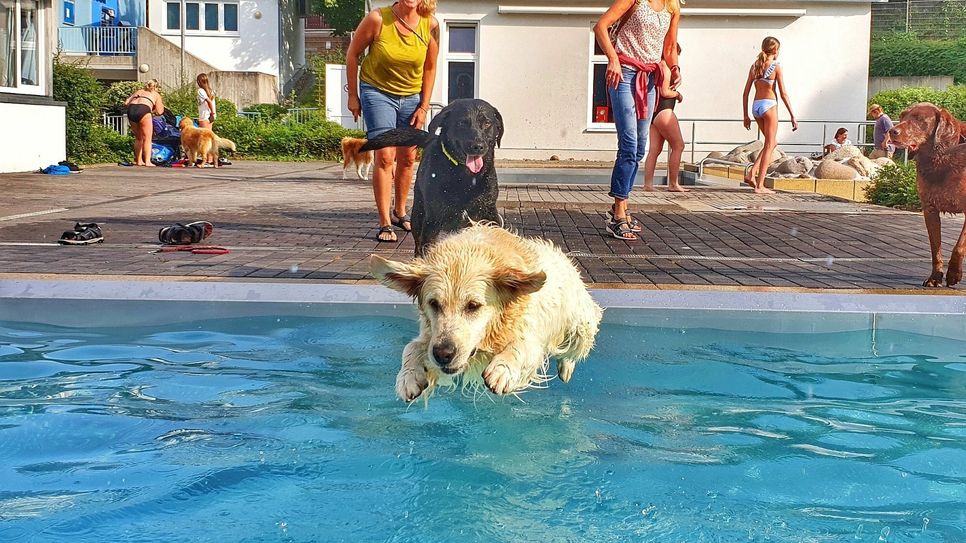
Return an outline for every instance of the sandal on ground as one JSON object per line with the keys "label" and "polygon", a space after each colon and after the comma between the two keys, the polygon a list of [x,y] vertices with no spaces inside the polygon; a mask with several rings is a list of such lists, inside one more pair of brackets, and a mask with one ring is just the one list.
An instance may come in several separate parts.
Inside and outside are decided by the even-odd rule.
{"label": "sandal on ground", "polygon": [[[627,213],[626,218],[629,228],[631,232],[638,233],[642,232],[643,228],[642,224],[635,218],[628,214]],[[613,205],[612,208],[606,212],[606,217],[609,222],[614,222]]]}
{"label": "sandal on ground", "polygon": [[76,223],[73,231],[65,231],[59,240],[59,244],[76,245],[85,245],[103,242],[103,236],[100,227],[95,223]]}
{"label": "sandal on ground", "polygon": [[401,216],[397,215],[393,208],[391,211],[391,224],[398,227],[402,230],[407,232],[411,232],[411,218],[409,214],[405,214]]}
{"label": "sandal on ground", "polygon": [[197,221],[185,225],[178,223],[173,226],[165,227],[159,230],[159,241],[165,245],[182,245],[198,243],[210,237],[213,231],[213,226],[210,222],[204,221]]}
{"label": "sandal on ground", "polygon": [[[379,228],[376,236],[376,240],[380,242],[394,242],[398,241],[398,239],[392,226],[393,225],[387,225]],[[387,233],[392,235],[392,239],[384,239],[380,236]]]}
{"label": "sandal on ground", "polygon": [[637,235],[631,230],[628,221],[624,220],[620,220],[616,221],[608,221],[606,227],[607,232],[617,239],[628,240],[634,240],[638,239]]}

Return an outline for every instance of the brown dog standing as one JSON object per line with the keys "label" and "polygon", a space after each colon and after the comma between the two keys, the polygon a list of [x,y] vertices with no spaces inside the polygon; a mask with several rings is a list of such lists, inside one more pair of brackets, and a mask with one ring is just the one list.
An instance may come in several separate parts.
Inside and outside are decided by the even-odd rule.
{"label": "brown dog standing", "polygon": [[[944,275],[941,242],[941,212],[962,213],[966,210],[966,144],[961,143],[962,124],[946,110],[929,103],[919,103],[908,108],[900,115],[900,121],[889,133],[891,141],[898,146],[916,153],[917,186],[929,239],[932,258],[932,272],[922,285],[928,287],[937,287],[942,285]],[[966,224],[953,248],[945,276],[947,286],[957,285],[962,279],[964,255],[966,251]]]}

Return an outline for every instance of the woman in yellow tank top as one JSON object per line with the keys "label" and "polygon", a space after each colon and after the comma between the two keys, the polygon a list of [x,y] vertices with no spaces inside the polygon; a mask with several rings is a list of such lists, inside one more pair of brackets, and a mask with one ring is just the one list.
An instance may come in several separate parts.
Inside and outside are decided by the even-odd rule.
{"label": "woman in yellow tank top", "polygon": [[[372,10],[359,24],[347,51],[348,108],[356,120],[363,115],[369,139],[389,130],[407,125],[422,128],[429,109],[436,71],[436,63],[439,47],[439,25],[434,15],[437,0],[399,0],[390,6]],[[379,220],[378,241],[397,242],[393,224],[405,231],[411,231],[411,220],[405,208],[412,183],[416,152],[414,147],[391,147],[376,150],[373,189]],[[368,47],[367,53],[359,70],[358,59]]]}

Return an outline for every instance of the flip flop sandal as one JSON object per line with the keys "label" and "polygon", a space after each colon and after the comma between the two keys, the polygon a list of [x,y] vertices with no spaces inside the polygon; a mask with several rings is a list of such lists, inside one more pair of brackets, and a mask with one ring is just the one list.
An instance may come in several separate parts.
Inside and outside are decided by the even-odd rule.
{"label": "flip flop sandal", "polygon": [[[376,240],[380,242],[394,242],[398,241],[398,237],[396,236],[393,227],[390,225],[380,227],[378,233],[377,231]],[[385,233],[392,233],[395,239],[383,239],[379,236]]]}
{"label": "flip flop sandal", "polygon": [[165,227],[159,230],[159,241],[165,245],[181,245],[198,243],[210,237],[213,231],[213,226],[210,222],[204,221],[197,221],[185,225],[178,223],[173,226]]}
{"label": "flip flop sandal", "polygon": [[[401,216],[397,215],[393,208],[391,211],[391,221],[392,225],[399,227],[402,231],[410,232],[412,222],[411,218],[409,214],[405,214]],[[403,226],[408,223],[409,227]]]}
{"label": "flip flop sandal", "polygon": [[[642,224],[635,218],[628,214],[626,216],[628,220],[627,221],[631,232],[638,233],[642,232],[643,228]],[[609,222],[614,222],[613,205],[612,208],[606,212],[606,216]]]}
{"label": "flip flop sandal", "polygon": [[67,245],[86,245],[103,242],[103,236],[100,227],[95,223],[76,223],[74,230],[64,232],[58,242]]}
{"label": "flip flop sandal", "polygon": [[634,232],[630,230],[629,223],[625,220],[621,220],[617,221],[609,221],[606,226],[606,230],[616,239],[629,240],[637,240],[638,238]]}

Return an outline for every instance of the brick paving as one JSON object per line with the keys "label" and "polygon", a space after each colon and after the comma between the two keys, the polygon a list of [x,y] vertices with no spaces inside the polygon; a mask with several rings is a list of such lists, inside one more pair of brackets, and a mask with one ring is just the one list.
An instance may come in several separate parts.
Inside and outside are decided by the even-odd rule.
{"label": "brick paving", "polygon": [[[378,243],[371,189],[366,181],[341,178],[341,167],[330,163],[276,163],[240,162],[220,170],[147,169],[114,167],[94,168],[68,178],[33,174],[0,174],[0,184],[6,197],[0,205],[0,271],[5,278],[44,275],[103,275],[348,282],[366,281],[369,253],[405,260],[412,255],[412,239],[401,233],[397,243]],[[501,208],[509,224],[524,235],[547,237],[571,254],[587,280],[598,285],[658,288],[727,287],[918,290],[929,268],[928,243],[920,215],[804,193],[757,195],[733,182],[699,187],[687,194],[635,191],[629,205],[645,227],[642,241],[629,242],[608,237],[603,227],[608,201],[604,184],[547,184],[555,169],[527,184],[504,184],[501,188]],[[210,243],[230,248],[230,254],[158,253],[157,232],[162,225],[205,219],[217,225]],[[57,246],[56,239],[76,221],[100,223],[105,235],[105,243],[85,247]],[[944,219],[945,252],[962,227],[962,217]]]}

